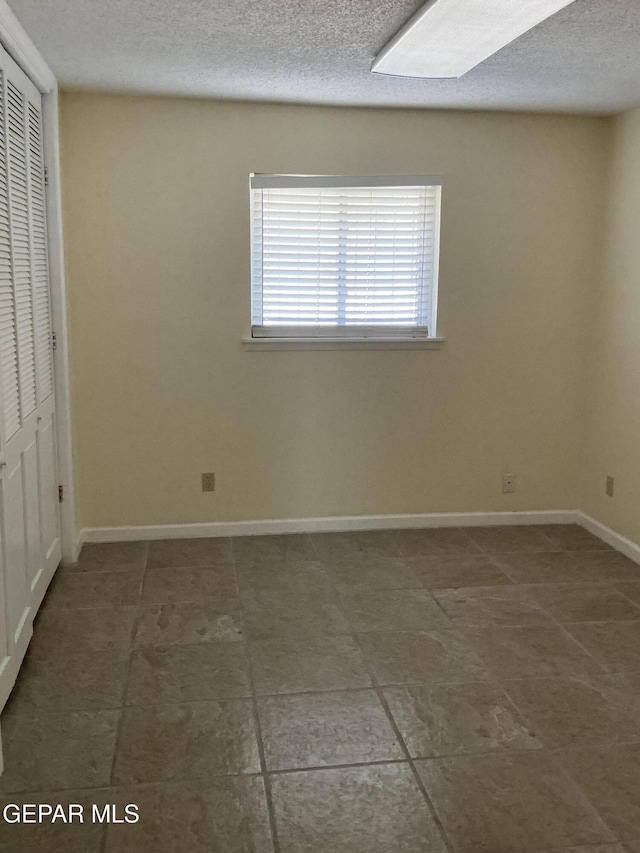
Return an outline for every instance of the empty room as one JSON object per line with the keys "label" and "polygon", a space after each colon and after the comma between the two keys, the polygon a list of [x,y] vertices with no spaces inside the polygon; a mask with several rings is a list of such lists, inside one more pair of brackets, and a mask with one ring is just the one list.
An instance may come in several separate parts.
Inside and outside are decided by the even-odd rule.
{"label": "empty room", "polygon": [[0,0],[0,853],[640,853],[640,4],[631,0],[131,0]]}

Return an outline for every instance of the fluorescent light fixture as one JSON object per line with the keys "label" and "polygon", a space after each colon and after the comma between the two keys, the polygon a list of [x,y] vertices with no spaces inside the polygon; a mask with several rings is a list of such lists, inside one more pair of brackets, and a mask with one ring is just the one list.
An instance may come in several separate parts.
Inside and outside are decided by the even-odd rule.
{"label": "fluorescent light fixture", "polygon": [[372,72],[391,75],[424,78],[458,78],[526,32],[570,4],[573,0],[430,0],[388,44],[379,55],[372,66]]}

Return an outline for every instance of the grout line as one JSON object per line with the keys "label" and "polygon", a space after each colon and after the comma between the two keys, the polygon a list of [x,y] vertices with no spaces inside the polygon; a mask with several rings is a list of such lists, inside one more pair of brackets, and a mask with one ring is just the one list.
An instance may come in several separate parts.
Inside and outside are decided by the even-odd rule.
{"label": "grout line", "polygon": [[415,765],[409,750],[392,714],[383,692],[377,681],[374,668],[369,662],[361,646],[355,631],[353,635],[371,677],[373,687],[375,691],[401,749],[403,752],[411,770],[417,785],[426,803],[434,822],[442,837],[444,843],[449,851],[454,851],[454,847],[448,835],[422,780]]}
{"label": "grout line", "polygon": [[259,772],[252,773],[209,773],[201,776],[161,779],[145,782],[126,782],[111,786],[108,782],[100,785],[84,786],[75,785],[69,788],[62,788],[22,791],[11,791],[3,790],[1,795],[2,799],[12,796],[24,798],[28,796],[39,796],[44,794],[72,792],[81,794],[100,791],[106,794],[125,788],[146,788],[183,785],[185,786],[196,785],[200,788],[211,780],[232,779],[262,778],[263,774]]}
{"label": "grout line", "polygon": [[365,686],[350,686],[339,688],[330,688],[307,690],[290,691],[278,693],[267,693],[265,694],[256,692],[256,698],[260,700],[269,699],[294,698],[307,697],[330,694],[334,694],[371,692],[373,688],[372,684]]}
{"label": "grout line", "polygon": [[[636,602],[631,598],[624,592],[622,590],[618,589],[617,584],[623,583],[623,581],[616,581],[611,584],[611,588],[613,589],[621,595],[629,602],[640,611],[640,603]],[[637,621],[632,619],[633,620],[623,620],[626,621]],[[630,583],[636,583],[638,582],[632,581]],[[640,619],[640,612],[638,617]]]}
{"label": "grout line", "polygon": [[[124,670],[122,698],[123,706],[120,711],[117,727],[109,776],[109,788],[114,786],[114,776],[117,756],[120,745],[123,727],[123,719],[125,711],[131,665],[131,660],[133,653],[133,644],[140,617],[140,606],[144,581],[146,576],[150,547],[148,542],[145,548],[145,554],[138,594],[138,599],[135,617],[132,624],[129,639],[129,648]],[[107,845],[108,827],[104,827],[100,847],[101,853],[106,853]]]}
{"label": "grout line", "polygon": [[[141,616],[141,603],[142,590],[146,576],[149,557],[150,546],[148,542],[145,551],[145,558],[139,594],[136,617],[134,618],[131,629],[128,655],[125,670],[123,686],[123,706],[120,712],[116,734],[109,778],[109,786],[113,787],[117,755],[119,750],[123,729],[123,719],[126,712],[126,705],[135,637]],[[106,831],[102,847],[102,853],[105,853],[106,847]]]}
{"label": "grout line", "polygon": [[[229,561],[226,562],[212,562],[193,565],[185,565],[149,566],[147,567],[149,572],[164,571],[200,570],[209,571],[221,569],[234,569],[234,563]],[[197,539],[193,539],[192,542],[197,542]]]}
{"label": "grout line", "polygon": [[455,628],[456,624],[452,617],[448,614],[446,610],[435,594],[435,590],[431,589],[427,589],[428,593],[447,621],[449,625]]}
{"label": "grout line", "polygon": [[594,817],[596,817],[603,827],[609,831],[616,841],[606,842],[607,843],[620,843],[617,832],[614,830],[600,813],[593,801],[591,796],[578,780],[574,776],[564,764],[558,754],[550,752],[552,761],[558,768],[563,776],[580,795],[583,801],[589,808]]}
{"label": "grout line", "polygon": [[562,754],[567,752],[608,750],[636,746],[640,746],[640,739],[627,739],[619,741],[598,743],[594,744],[584,743],[578,743],[562,746],[555,746],[549,747],[547,751],[554,755]]}
{"label": "grout line", "polygon": [[[611,668],[603,663],[581,643],[578,639],[573,636],[564,623],[561,622],[555,617],[551,613],[547,613],[549,618],[571,642],[581,650],[596,666],[600,672],[598,674],[602,673],[609,674],[615,674]],[[571,624],[620,624],[616,622],[610,623],[568,623]],[[622,623],[625,624],[635,624],[635,619],[630,623]],[[580,673],[575,673],[575,675],[580,676]]]}
{"label": "grout line", "polygon": [[[185,698],[177,700],[135,703],[127,702],[128,691],[124,689],[124,703],[89,708],[85,707],[71,707],[55,708],[39,707],[25,709],[21,714],[22,718],[29,719],[71,713],[92,714],[142,708],[157,708],[184,705],[222,704],[236,702],[246,702],[252,698],[250,692],[227,695],[213,696],[202,699],[193,699]],[[548,675],[535,675],[510,678],[500,683],[494,678],[467,678],[456,680],[423,680],[386,683],[377,682],[381,690],[402,690],[412,688],[432,688],[477,685],[496,686],[504,692],[508,692],[504,686],[515,682],[548,681],[562,681],[571,680],[586,683],[588,676]],[[256,692],[256,700],[312,697],[320,695],[370,692],[375,691],[374,684],[363,686],[353,686],[267,693]],[[443,757],[447,753],[429,756],[419,756],[423,758]],[[625,671],[624,675],[639,674]],[[454,755],[464,753],[450,753]]]}
{"label": "grout line", "polygon": [[[115,713],[119,711],[196,705],[246,703],[252,699],[250,694],[202,699],[104,706],[97,708],[68,707],[52,709],[44,708],[28,709],[20,714],[22,719],[30,720],[73,714],[97,715],[103,713]],[[439,682],[425,681],[378,685],[379,689],[386,691],[402,691],[417,688],[428,690],[446,687],[461,687],[473,685],[494,687],[503,692],[524,718],[526,714],[509,694],[509,685],[514,684],[544,681],[574,681],[584,685],[591,690],[598,690],[590,682],[590,676],[564,676],[538,676],[511,678],[502,681],[492,678],[485,680],[468,680],[453,682]],[[273,694],[256,694],[256,700],[298,698],[323,696],[335,694],[377,692],[375,685],[364,687],[352,687],[324,690],[315,690]],[[466,750],[462,752],[440,753],[429,755],[413,756],[422,759],[449,757],[460,755],[486,754],[497,750],[481,750],[473,753]],[[544,744],[545,749],[560,749],[571,748],[571,745]],[[619,741],[598,740],[597,745],[615,744]],[[511,748],[503,751],[513,752],[528,751],[528,749]],[[591,742],[577,743],[576,748],[582,748]],[[637,740],[630,740],[629,743],[640,742],[640,734]],[[621,675],[635,675],[639,673],[625,673]]]}
{"label": "grout line", "polygon": [[321,560],[320,554],[317,545],[315,536],[312,534],[306,534],[311,545],[317,560]]}
{"label": "grout line", "polygon": [[408,764],[406,757],[395,759],[383,759],[364,762],[320,765],[301,766],[297,767],[276,769],[267,771],[269,776],[276,776],[289,775],[297,773],[306,773],[350,769],[360,769],[373,766],[406,765]]}
{"label": "grout line", "polygon": [[631,842],[635,842],[635,839],[625,839],[625,841],[609,841],[601,842],[594,846],[583,847],[582,845],[576,847],[575,845],[558,847],[535,848],[535,850],[528,850],[527,853],[575,853],[582,850],[591,851],[597,851],[597,853],[618,853],[618,851],[625,851],[625,845]]}
{"label": "grout line", "polygon": [[[225,569],[223,568],[234,569],[234,564],[228,561],[223,563],[192,564],[184,565],[170,565],[148,566],[148,572],[163,571],[171,571],[194,570],[199,569],[206,570]],[[190,539],[189,542],[198,542],[198,539]]]}
{"label": "grout line", "polygon": [[[590,741],[565,745],[560,745],[547,743],[543,737],[537,733],[537,727],[526,712],[514,698],[508,688],[509,682],[514,681],[534,681],[538,679],[566,679],[579,681],[590,686],[589,682],[594,676],[588,673],[573,673],[565,675],[543,676],[527,676],[517,679],[497,677],[492,667],[491,672],[495,679],[496,683],[525,721],[534,723],[530,728],[535,735],[540,738],[542,749],[534,751],[538,754],[542,752],[551,756],[552,760],[559,769],[564,777],[580,795],[583,801],[601,824],[615,836],[616,834],[599,812],[587,792],[565,766],[560,757],[564,751],[589,749],[593,750],[594,744]],[[552,621],[602,670],[596,675],[613,674],[608,669],[602,665],[579,643],[569,633],[553,616],[547,614]],[[619,742],[612,741],[595,744],[596,749],[603,747],[608,748],[620,746]],[[638,741],[629,741],[629,745]],[[633,719],[632,714],[628,714],[629,718]]]}
{"label": "grout line", "polygon": [[[625,626],[636,625],[640,619],[640,613],[637,617],[625,619],[591,620],[577,620],[575,619],[570,621],[560,620],[556,617],[552,616],[552,614],[545,610],[544,612],[559,625],[565,627],[565,630],[569,630],[565,626],[598,625],[614,625]],[[574,640],[573,635],[570,634]]]}
{"label": "grout line", "polygon": [[434,822],[448,850],[453,853],[454,847],[447,833],[413,761],[409,750],[392,714],[381,687],[378,682],[374,667],[369,661],[361,645],[357,634],[353,627],[349,614],[345,610],[344,615],[351,628],[351,635],[362,656],[365,667],[368,671],[372,686],[383,709],[398,743],[408,762],[415,781],[423,797]]}
{"label": "grout line", "polygon": [[[251,660],[248,644],[246,640],[242,643],[246,663],[256,740],[264,789],[272,843],[274,853],[280,853],[280,847],[270,779],[267,770],[265,752],[259,715]],[[242,597],[242,592],[234,559],[233,569],[242,621],[243,635],[245,630],[244,619],[244,609]],[[235,558],[235,545],[231,538],[232,554]]]}

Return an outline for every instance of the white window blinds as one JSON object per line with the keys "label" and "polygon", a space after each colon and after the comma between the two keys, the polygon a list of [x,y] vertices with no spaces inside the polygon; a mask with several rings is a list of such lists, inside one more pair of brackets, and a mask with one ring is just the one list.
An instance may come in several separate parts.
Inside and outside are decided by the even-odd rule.
{"label": "white window blinds", "polygon": [[355,178],[253,175],[251,179],[252,215],[252,336],[434,336],[436,313],[440,200],[440,180],[422,177],[363,177]]}

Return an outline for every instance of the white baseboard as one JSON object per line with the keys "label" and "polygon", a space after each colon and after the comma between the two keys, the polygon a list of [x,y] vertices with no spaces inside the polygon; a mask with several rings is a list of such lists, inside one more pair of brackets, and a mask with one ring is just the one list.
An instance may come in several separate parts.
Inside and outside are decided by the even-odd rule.
{"label": "white baseboard", "polygon": [[96,543],[101,542],[134,541],[160,539],[213,537],[325,532],[360,531],[390,529],[411,529],[445,527],[558,524],[579,523],[580,513],[572,510],[547,511],[444,513],[368,516],[323,517],[275,520],[270,519],[250,521],[91,528],[85,528],[80,532],[78,540],[79,547],[86,542]]}
{"label": "white baseboard", "polygon": [[578,510],[497,512],[481,513],[441,513],[373,516],[332,517],[183,524],[86,528],[80,531],[78,537],[78,552],[85,542],[93,543],[160,539],[235,536],[322,532],[360,531],[390,529],[412,529],[444,527],[562,524],[578,524],[640,565],[640,545]]}
{"label": "white baseboard", "polygon": [[640,564],[640,545],[639,545],[589,516],[581,512],[576,512],[577,522],[584,528],[635,562]]}

